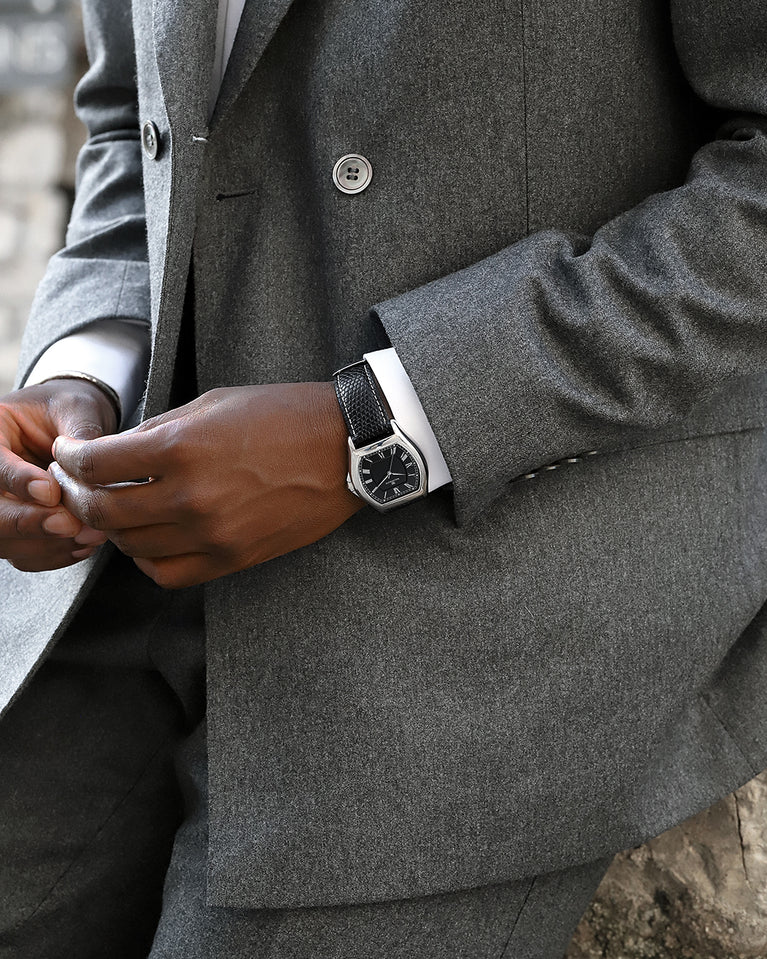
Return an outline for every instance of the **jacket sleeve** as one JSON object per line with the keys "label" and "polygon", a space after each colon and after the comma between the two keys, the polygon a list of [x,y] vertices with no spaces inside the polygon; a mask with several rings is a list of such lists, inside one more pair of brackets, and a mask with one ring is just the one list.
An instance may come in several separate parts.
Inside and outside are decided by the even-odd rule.
{"label": "jacket sleeve", "polygon": [[699,96],[710,106],[726,111],[727,121],[716,138],[697,151],[683,186],[654,196],[602,226],[592,238],[553,231],[539,232],[470,267],[378,305],[373,312],[397,350],[421,400],[452,473],[459,522],[488,506],[510,480],[538,467],[585,450],[619,448],[635,436],[679,420],[744,377],[767,372],[767,22],[760,0],[713,4],[703,0],[671,0],[676,48],[685,74]]}
{"label": "jacket sleeve", "polygon": [[78,157],[76,198],[63,249],[53,256],[35,298],[23,340],[17,383],[23,383],[35,361],[51,343],[100,319],[118,317],[142,321],[149,325],[149,290],[142,177],[131,3],[86,2],[82,4],[85,35],[90,67],[76,89],[75,110],[87,128],[87,140]]}

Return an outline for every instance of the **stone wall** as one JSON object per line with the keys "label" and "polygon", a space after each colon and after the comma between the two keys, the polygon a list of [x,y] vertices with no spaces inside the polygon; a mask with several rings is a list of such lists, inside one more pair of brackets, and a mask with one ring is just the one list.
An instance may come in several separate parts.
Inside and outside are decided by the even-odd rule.
{"label": "stone wall", "polygon": [[33,90],[0,97],[0,396],[9,389],[16,369],[19,338],[27,317],[34,291],[44,271],[48,257],[61,245],[69,201],[65,186],[68,125],[64,121],[70,112],[70,94],[62,91]]}
{"label": "stone wall", "polygon": [[640,847],[616,856],[571,942],[566,959],[767,959],[767,772],[697,816]]}
{"label": "stone wall", "polygon": [[[8,92],[0,93],[0,396],[10,388],[16,370],[19,341],[35,291],[50,255],[62,245],[73,193],[76,155],[86,132],[71,110],[75,81],[86,65],[79,6],[76,0],[0,0],[4,25],[13,24],[16,31],[14,43],[25,51],[25,57],[10,57],[14,63],[20,58],[28,72],[42,74],[44,65],[59,87],[24,88],[23,74],[10,79],[8,57],[3,60],[3,83]],[[7,45],[9,36],[3,33]]]}

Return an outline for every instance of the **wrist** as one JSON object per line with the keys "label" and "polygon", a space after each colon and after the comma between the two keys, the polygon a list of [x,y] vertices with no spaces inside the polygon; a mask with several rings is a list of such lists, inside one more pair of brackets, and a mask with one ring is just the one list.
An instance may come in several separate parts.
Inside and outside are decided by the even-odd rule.
{"label": "wrist", "polygon": [[43,381],[38,386],[47,386],[70,393],[76,393],[79,398],[86,394],[98,411],[98,424],[106,435],[116,432],[120,424],[121,414],[119,400],[111,389],[94,378],[77,375],[62,374]]}
{"label": "wrist", "polygon": [[122,407],[119,396],[108,384],[94,376],[84,373],[68,373],[62,372],[40,382],[44,383],[65,382],[84,384],[86,391],[101,400],[106,400],[113,415],[114,425],[111,432],[115,432],[122,420]]}
{"label": "wrist", "polygon": [[326,472],[328,479],[328,489],[332,499],[345,509],[349,514],[358,511],[364,504],[348,490],[346,481],[348,466],[348,433],[341,410],[338,403],[333,382],[316,383],[316,392],[312,405],[316,413],[316,428],[321,438]]}
{"label": "wrist", "polygon": [[394,419],[369,364],[364,359],[334,373],[334,385],[338,403],[347,431],[348,462],[347,485],[351,493],[379,511],[387,511],[425,496],[428,489],[428,474],[426,462],[420,449]]}

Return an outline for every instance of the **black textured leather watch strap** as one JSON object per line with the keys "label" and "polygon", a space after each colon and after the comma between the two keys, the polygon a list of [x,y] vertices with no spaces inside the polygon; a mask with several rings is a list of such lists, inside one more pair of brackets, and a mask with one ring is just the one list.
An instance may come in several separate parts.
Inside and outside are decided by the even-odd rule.
{"label": "black textured leather watch strap", "polygon": [[391,435],[393,430],[375,379],[367,362],[363,360],[337,371],[334,375],[334,380],[337,397],[351,438],[356,449]]}

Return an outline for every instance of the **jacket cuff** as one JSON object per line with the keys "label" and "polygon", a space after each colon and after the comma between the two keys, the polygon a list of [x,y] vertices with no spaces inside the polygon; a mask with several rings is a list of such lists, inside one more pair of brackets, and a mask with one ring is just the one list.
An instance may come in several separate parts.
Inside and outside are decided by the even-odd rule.
{"label": "jacket cuff", "polygon": [[98,321],[113,320],[117,317],[149,324],[150,310],[148,267],[145,261],[117,261],[106,259],[73,258],[59,252],[50,262],[44,278],[38,289],[22,342],[16,382],[17,387],[26,382],[34,365],[52,344]]}

